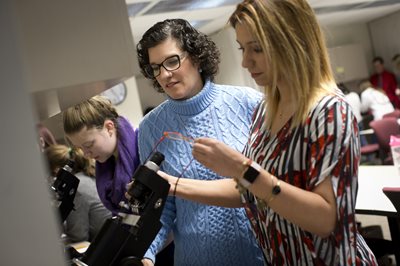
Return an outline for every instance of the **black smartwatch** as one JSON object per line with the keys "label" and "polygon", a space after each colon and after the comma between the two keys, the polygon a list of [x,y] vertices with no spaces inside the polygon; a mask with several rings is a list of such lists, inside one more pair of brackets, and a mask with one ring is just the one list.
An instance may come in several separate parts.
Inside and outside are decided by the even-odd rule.
{"label": "black smartwatch", "polygon": [[247,167],[244,172],[242,177],[239,178],[239,181],[243,187],[247,189],[257,178],[259,175],[261,170],[261,166],[255,162],[251,160],[247,160],[249,161],[244,161],[243,164],[246,168]]}

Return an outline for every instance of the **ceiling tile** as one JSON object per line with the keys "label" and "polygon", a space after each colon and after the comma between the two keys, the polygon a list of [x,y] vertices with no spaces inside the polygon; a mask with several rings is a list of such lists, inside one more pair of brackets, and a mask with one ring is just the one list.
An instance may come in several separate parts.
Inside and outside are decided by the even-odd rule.
{"label": "ceiling tile", "polygon": [[[241,0],[126,0],[128,7],[133,35],[135,41],[139,41],[144,32],[156,22],[171,18],[182,18],[187,20],[203,32],[207,34],[212,34],[225,27],[229,17],[235,9],[237,3],[241,2]],[[365,23],[370,21],[400,10],[400,0],[307,0],[316,12],[318,18],[325,28],[331,26]],[[136,6],[129,6],[134,3]]]}
{"label": "ceiling tile", "polygon": [[150,3],[146,2],[148,3],[139,3],[129,4],[127,5],[128,11],[128,13],[129,17],[133,17],[135,16],[145,8]]}
{"label": "ceiling tile", "polygon": [[351,10],[356,10],[360,9],[376,7],[380,7],[394,4],[399,3],[399,0],[379,0],[377,1],[368,1],[360,2],[356,3],[331,5],[322,7],[315,7],[314,10],[317,15],[326,13],[343,12]]}
{"label": "ceiling tile", "polygon": [[165,12],[184,11],[202,9],[211,8],[215,8],[228,5],[235,5],[243,1],[239,0],[205,0],[201,1],[195,0],[171,0],[169,1],[161,1],[155,5],[145,13],[145,15],[152,14],[163,13]]}
{"label": "ceiling tile", "polygon": [[197,29],[198,29],[203,26],[210,22],[210,20],[193,20],[189,21],[191,25]]}

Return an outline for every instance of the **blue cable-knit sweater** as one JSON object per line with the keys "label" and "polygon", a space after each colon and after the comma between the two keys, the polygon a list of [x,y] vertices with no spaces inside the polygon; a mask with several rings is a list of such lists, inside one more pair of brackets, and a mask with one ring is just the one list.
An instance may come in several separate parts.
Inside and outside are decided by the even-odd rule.
{"label": "blue cable-knit sweater", "polygon": [[[197,265],[202,266],[223,265],[236,266],[252,266],[263,265],[262,253],[258,247],[243,208],[226,208],[205,205],[179,198],[169,197],[166,203],[161,220],[163,226],[144,257],[155,260],[155,255],[162,247],[169,233],[173,229],[175,249],[174,266],[180,266]],[[179,101],[168,99],[147,115],[140,124],[138,139],[140,159],[142,163],[146,160],[155,145],[165,131],[174,131],[193,138],[206,137],[218,139],[241,152],[248,138],[250,122],[253,111],[262,98],[261,94],[252,88],[222,85],[218,85],[208,81],[200,92],[195,96],[187,100]],[[183,141],[172,140],[167,138],[157,146],[157,150],[165,154],[165,159],[160,168],[167,173],[176,176],[181,174],[186,165],[190,164],[183,175],[184,178],[203,179],[211,180],[223,178],[203,166],[194,160],[190,163],[192,157],[190,144]]]}

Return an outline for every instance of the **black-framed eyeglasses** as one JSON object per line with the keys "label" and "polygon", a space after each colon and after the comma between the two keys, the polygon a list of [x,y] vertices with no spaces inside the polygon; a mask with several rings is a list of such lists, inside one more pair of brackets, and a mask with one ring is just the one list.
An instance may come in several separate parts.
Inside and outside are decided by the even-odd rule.
{"label": "black-framed eyeglasses", "polygon": [[161,71],[161,67],[165,67],[163,68],[168,71],[173,71],[179,69],[181,65],[181,61],[186,57],[186,53],[181,55],[174,55],[165,59],[161,64],[153,64],[147,65],[144,69],[147,75],[153,78],[154,78],[160,75]]}

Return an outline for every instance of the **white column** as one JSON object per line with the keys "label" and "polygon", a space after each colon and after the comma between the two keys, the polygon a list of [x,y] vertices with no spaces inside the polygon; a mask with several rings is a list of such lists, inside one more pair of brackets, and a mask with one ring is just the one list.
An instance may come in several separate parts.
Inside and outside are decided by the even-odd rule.
{"label": "white column", "polygon": [[26,84],[25,66],[22,62],[19,38],[19,27],[17,19],[14,0],[1,0],[0,5],[0,30],[1,34],[0,49],[0,110],[1,136],[0,145],[2,153],[0,163],[0,208],[1,212],[0,227],[0,265],[46,265],[53,266],[66,265],[59,239],[58,224],[56,220],[56,214],[50,205],[49,194],[45,181],[44,161],[38,147],[32,106]]}

